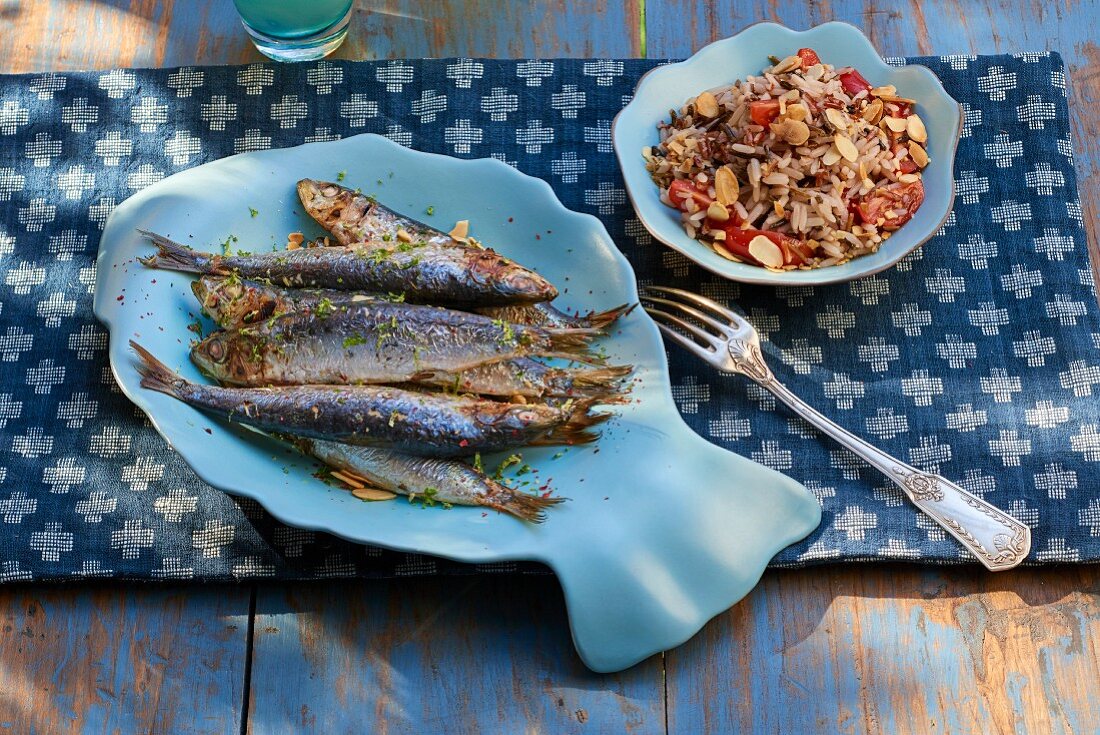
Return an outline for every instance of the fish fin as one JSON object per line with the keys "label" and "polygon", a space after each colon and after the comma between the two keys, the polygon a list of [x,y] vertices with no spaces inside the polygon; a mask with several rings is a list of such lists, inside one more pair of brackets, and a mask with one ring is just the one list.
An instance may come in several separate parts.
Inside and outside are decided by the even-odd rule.
{"label": "fish fin", "polygon": [[539,352],[534,355],[538,357],[562,359],[570,361],[584,364],[601,366],[605,365],[605,359],[591,354],[586,354],[582,352],[551,351],[549,352]]}
{"label": "fish fin", "polygon": [[576,349],[585,349],[592,340],[602,335],[598,329],[584,328],[549,328],[545,330],[550,336],[550,342],[552,347],[557,350],[570,351]]}
{"label": "fish fin", "polygon": [[171,370],[143,347],[132,340],[128,343],[141,359],[141,363],[137,367],[138,371],[141,376],[140,386],[159,392],[181,399],[180,388],[187,384],[187,381]]}
{"label": "fish fin", "polygon": [[577,400],[573,404],[569,418],[566,422],[557,426],[544,436],[529,443],[537,446],[554,445],[574,445],[591,443],[598,439],[600,433],[591,429],[609,420],[614,414],[607,412],[592,412],[591,408],[597,404],[603,402],[598,395]]}
{"label": "fish fin", "polygon": [[208,254],[195,252],[184,246],[160,235],[140,228],[138,232],[153,242],[158,248],[158,253],[152,256],[137,258],[141,263],[148,267],[184,272],[197,273],[220,272],[203,266],[202,260],[210,258]]}
{"label": "fish fin", "polygon": [[476,502],[479,505],[503,512],[528,522],[538,524],[546,520],[545,510],[563,502],[568,499],[556,497],[551,498],[525,494],[508,488],[507,492],[488,497],[479,497]]}
{"label": "fish fin", "polygon": [[621,317],[625,316],[631,312],[638,306],[637,302],[630,304],[623,304],[601,312],[590,312],[579,319],[588,327],[599,330],[603,330]]}
{"label": "fish fin", "polygon": [[594,387],[604,387],[615,386],[624,378],[632,373],[635,368],[631,365],[622,365],[620,366],[607,366],[598,368],[567,371],[566,374],[575,386]]}

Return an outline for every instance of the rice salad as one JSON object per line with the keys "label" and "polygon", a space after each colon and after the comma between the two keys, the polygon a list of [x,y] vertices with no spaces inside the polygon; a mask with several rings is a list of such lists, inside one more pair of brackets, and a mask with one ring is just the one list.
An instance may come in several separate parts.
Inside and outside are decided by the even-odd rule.
{"label": "rice salad", "polygon": [[928,164],[926,127],[914,109],[916,101],[901,97],[893,86],[873,87],[857,70],[823,63],[812,49],[805,48],[782,60],[770,58],[773,65],[760,75],[700,93],[659,125],[660,145],[643,149],[647,167],[666,205],[678,209],[686,233],[728,259],[777,270],[807,269],[835,265],[876,251],[891,233],[909,221],[925,199],[921,172]]}

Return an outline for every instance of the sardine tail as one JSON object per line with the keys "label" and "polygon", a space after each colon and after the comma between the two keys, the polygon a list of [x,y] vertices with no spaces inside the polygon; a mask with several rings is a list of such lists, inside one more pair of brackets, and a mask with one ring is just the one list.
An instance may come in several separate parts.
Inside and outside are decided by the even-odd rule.
{"label": "sardine tail", "polygon": [[507,493],[489,497],[482,497],[477,500],[479,505],[503,512],[531,523],[539,524],[546,520],[546,510],[564,502],[566,498],[553,498],[530,495],[516,491],[511,491]]}
{"label": "sardine tail", "polygon": [[610,419],[614,414],[607,412],[592,412],[591,408],[602,401],[599,396],[593,396],[574,402],[570,415],[567,421],[557,426],[546,435],[530,443],[534,445],[576,445],[592,443],[599,438],[599,432],[593,428]]}
{"label": "sardine tail", "polygon": [[602,335],[598,329],[586,328],[551,328],[546,330],[550,336],[551,346],[556,350],[561,351],[584,350],[595,339]]}
{"label": "sardine tail", "polygon": [[631,374],[634,369],[632,365],[620,365],[578,370],[570,372],[569,376],[575,386],[600,388],[617,386],[623,379]]}
{"label": "sardine tail", "polygon": [[618,319],[628,314],[636,308],[638,304],[635,303],[631,304],[623,304],[601,312],[593,312],[588,314],[583,317],[584,324],[588,327],[599,330],[603,330]]}
{"label": "sardine tail", "polygon": [[137,367],[141,379],[140,383],[141,387],[160,392],[181,399],[180,388],[186,385],[186,381],[170,369],[147,350],[132,340],[129,343],[131,348],[137,353],[141,361]]}
{"label": "sardine tail", "polygon": [[137,230],[157,246],[158,251],[155,255],[137,258],[143,265],[154,268],[193,273],[202,273],[207,272],[203,262],[203,254],[194,251],[161,235],[145,230]]}

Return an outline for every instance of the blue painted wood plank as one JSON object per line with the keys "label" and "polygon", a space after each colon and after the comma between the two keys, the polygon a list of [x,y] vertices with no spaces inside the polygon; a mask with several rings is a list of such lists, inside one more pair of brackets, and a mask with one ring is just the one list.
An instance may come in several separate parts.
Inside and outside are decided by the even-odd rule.
{"label": "blue painted wood plank", "polygon": [[7,586],[0,590],[0,731],[20,734],[74,732],[134,733],[143,732],[225,734],[239,732],[243,706],[250,595],[249,588],[222,586],[175,589],[117,585],[74,588]]}
{"label": "blue painted wood plank", "polygon": [[249,724],[250,732],[353,733],[587,733],[655,735],[664,734],[664,691],[660,656],[619,675],[597,675],[584,668],[572,648],[561,593],[553,578],[508,576],[496,578],[447,578],[261,587],[257,597]]}
{"label": "blue painted wood plank", "polygon": [[1061,733],[1095,732],[1100,718],[1100,694],[1092,684],[1100,675],[1096,641],[1100,628],[1100,576],[1091,567],[1020,571],[995,575],[964,569],[942,571],[880,566],[862,571],[841,567],[769,574],[752,595],[681,648],[667,654],[669,732],[673,734],[740,733]]}
{"label": "blue painted wood plank", "polygon": [[[640,55],[640,0],[576,0],[567,5],[549,0],[439,0],[431,3],[414,0],[361,0],[356,3],[349,35],[336,57],[358,59],[466,56],[509,57],[623,57]],[[228,64],[263,60],[249,42],[230,0],[107,0],[79,3],[56,1],[0,4],[0,73],[47,70]]]}

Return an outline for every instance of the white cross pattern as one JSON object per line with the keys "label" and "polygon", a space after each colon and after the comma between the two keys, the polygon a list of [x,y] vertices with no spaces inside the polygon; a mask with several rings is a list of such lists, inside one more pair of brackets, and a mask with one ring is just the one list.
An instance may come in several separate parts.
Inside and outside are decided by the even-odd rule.
{"label": "white cross pattern", "polygon": [[1006,100],[1006,92],[1016,89],[1017,83],[1017,75],[1013,72],[1006,72],[1003,66],[992,66],[987,75],[978,77],[978,90],[987,94],[991,101],[997,102]]}
{"label": "white cross pattern", "polygon": [[823,392],[826,397],[835,401],[838,410],[851,410],[856,401],[863,398],[865,394],[865,384],[861,381],[851,379],[847,373],[837,373],[834,378],[823,385]]}
{"label": "white cross pattern", "polygon": [[979,234],[971,234],[966,243],[958,243],[959,257],[969,262],[974,270],[986,270],[990,260],[995,260],[998,256],[998,244],[994,241],[987,241]]}
{"label": "white cross pattern", "polygon": [[1022,340],[1013,340],[1013,353],[1017,358],[1025,359],[1029,367],[1043,367],[1046,363],[1046,358],[1057,353],[1056,343],[1054,339],[1043,335],[1037,330],[1032,330],[1024,333]]}
{"label": "white cross pattern", "polygon": [[133,436],[123,433],[120,427],[112,425],[105,427],[98,433],[92,436],[89,442],[89,452],[104,457],[114,457],[129,454]]}
{"label": "white cross pattern", "polygon": [[157,127],[167,122],[168,116],[168,107],[159,103],[158,97],[143,97],[138,105],[134,106],[131,111],[131,121],[139,126],[140,131],[144,133],[152,133],[156,131]]}
{"label": "white cross pattern", "polygon": [[890,283],[888,279],[875,275],[851,281],[849,285],[849,290],[852,295],[860,299],[864,305],[872,306],[878,304],[881,297],[889,295],[890,291]]}
{"label": "white cross pattern", "polygon": [[47,522],[42,531],[35,532],[30,535],[29,548],[40,552],[42,561],[56,562],[60,560],[60,554],[72,552],[74,535],[70,532],[64,531],[61,522]]}
{"label": "white cross pattern", "polygon": [[54,386],[62,384],[64,381],[66,370],[64,366],[56,365],[51,357],[42,360],[34,367],[26,369],[26,385],[34,387],[34,393],[40,395],[49,394]]}
{"label": "white cross pattern", "polygon": [[306,544],[313,543],[316,537],[315,532],[286,526],[278,526],[273,533],[273,542],[280,549],[283,556],[287,558],[294,558],[301,557],[303,548]]}
{"label": "white cross pattern", "polygon": [[940,303],[954,303],[957,295],[966,293],[966,282],[964,278],[955,276],[950,269],[936,268],[933,277],[925,278],[925,286],[928,293],[937,296]]}
{"label": "white cross pattern", "polygon": [[12,393],[4,393],[0,395],[0,429],[5,428],[8,421],[19,418],[22,414],[23,401],[14,400]]}
{"label": "white cross pattern", "polygon": [[166,495],[156,498],[153,504],[154,511],[163,516],[165,523],[177,523],[197,508],[198,497],[189,495],[184,488],[173,488],[168,491]]}
{"label": "white cross pattern", "polygon": [[468,58],[460,59],[446,67],[446,72],[447,78],[454,80],[456,88],[463,88],[467,89],[471,88],[473,81],[481,79],[484,74],[484,65],[480,62]]}
{"label": "white cross pattern", "polygon": [[1063,389],[1070,390],[1079,398],[1093,396],[1093,386],[1100,386],[1100,366],[1087,364],[1085,360],[1075,360],[1068,365],[1068,370],[1059,373],[1060,384]]}
{"label": "white cross pattern", "polygon": [[253,64],[237,72],[237,84],[245,88],[246,94],[251,95],[258,95],[263,94],[264,88],[274,84],[274,69],[258,64]]}
{"label": "white cross pattern", "polygon": [[864,541],[865,532],[878,527],[878,515],[864,511],[859,505],[849,505],[834,518],[834,525],[837,530],[846,534],[849,541]]}
{"label": "white cross pattern", "polygon": [[481,144],[483,137],[483,132],[481,128],[473,126],[470,120],[465,119],[456,121],[455,125],[446,127],[444,138],[445,142],[453,146],[455,154],[469,154],[473,145]]}
{"label": "white cross pattern", "polygon": [[1020,231],[1021,223],[1032,218],[1032,213],[1030,204],[1026,202],[1021,203],[1013,200],[1009,200],[991,209],[991,215],[993,222],[1003,225],[1006,231]]}
{"label": "white cross pattern", "polygon": [[934,398],[944,393],[944,387],[942,379],[931,376],[926,369],[917,369],[912,372],[910,376],[901,380],[902,394],[913,399],[914,405],[920,407],[932,406]]}
{"label": "white cross pattern", "polygon": [[66,423],[66,428],[73,429],[79,429],[83,427],[86,421],[94,419],[98,412],[98,401],[91,399],[86,392],[75,392],[71,398],[58,404],[57,419]]}
{"label": "white cross pattern", "polygon": [[154,531],[145,527],[140,519],[124,520],[123,527],[111,532],[111,548],[119,551],[122,559],[136,559],[140,556],[143,549],[151,548],[154,540]]}
{"label": "white cross pattern", "polygon": [[234,152],[237,153],[269,149],[272,145],[272,138],[263,134],[261,130],[256,128],[246,130],[243,136],[234,139]]}
{"label": "white cross pattern", "polygon": [[130,486],[130,490],[136,492],[142,492],[148,489],[151,484],[160,480],[164,476],[165,465],[150,457],[137,457],[134,463],[123,467],[120,480]]}
{"label": "white cross pattern", "polygon": [[[579,157],[575,151],[564,151],[560,158],[551,161],[551,173],[560,177],[563,183],[576,183],[579,176],[585,173],[587,169],[587,163],[586,159]],[[638,220],[632,220],[634,223]]]}
{"label": "white cross pattern", "polygon": [[960,138],[966,138],[971,137],[974,128],[982,125],[983,121],[982,109],[973,107],[968,103],[962,103],[963,113],[963,123]]}
{"label": "white cross pattern", "polygon": [[975,327],[979,327],[985,336],[998,336],[1001,327],[1010,323],[1007,309],[999,308],[993,302],[981,302],[978,309],[967,309],[968,321]]}
{"label": "white cross pattern", "polygon": [[868,363],[872,372],[887,372],[890,368],[890,363],[898,360],[900,356],[899,349],[897,345],[886,342],[886,338],[871,336],[865,344],[857,345],[857,360]]}
{"label": "white cross pattern", "polygon": [[737,441],[751,437],[753,433],[750,416],[742,416],[738,411],[721,411],[717,420],[713,419],[708,422],[708,432],[717,439],[729,441]]}
{"label": "white cross pattern", "polygon": [[905,541],[901,539],[889,538],[884,546],[880,547],[875,554],[890,558],[916,559],[922,557],[922,552],[918,549],[909,548]]}
{"label": "white cross pattern", "polygon": [[[1049,498],[1061,501],[1067,497],[1067,492],[1078,489],[1078,480],[1077,473],[1071,470],[1067,470],[1059,463],[1051,463],[1044,466],[1043,472],[1036,473],[1033,477],[1035,489],[1046,492]],[[1091,502],[1100,502],[1095,499]]]}
{"label": "white cross pattern", "polygon": [[18,267],[10,269],[5,277],[5,284],[10,287],[14,295],[27,295],[36,287],[44,283],[46,278],[46,270],[36,264],[25,261],[21,261]]}
{"label": "white cross pattern", "polygon": [[999,438],[988,441],[990,455],[1000,458],[1005,467],[1015,467],[1021,464],[1021,457],[1030,455],[1032,451],[1032,444],[1030,439],[1019,437],[1016,430],[1000,430]]}
{"label": "white cross pattern", "polygon": [[[625,191],[614,186],[612,182],[606,181],[600,181],[596,189],[585,189],[585,203],[591,206],[596,206],[599,213],[606,215],[612,214],[615,210],[626,202]],[[672,250],[666,251],[677,255],[681,255]],[[518,139],[519,131],[516,133]],[[518,144],[522,142],[517,139]]]}
{"label": "white cross pattern", "polygon": [[317,95],[326,95],[331,94],[335,85],[342,84],[344,77],[342,68],[325,61],[320,61],[314,67],[307,71],[306,78],[307,84],[313,87]]}
{"label": "white cross pattern", "polygon": [[426,89],[421,92],[419,99],[411,102],[411,110],[413,115],[417,116],[420,120],[421,124],[433,123],[436,119],[437,114],[447,109],[448,104],[448,100],[446,96],[440,94],[434,90]]}
{"label": "white cross pattern", "polygon": [[760,450],[751,452],[750,458],[754,461],[776,470],[781,471],[790,470],[793,466],[793,453],[777,441],[762,441]]}
{"label": "white cross pattern", "polygon": [[[194,575],[194,569],[185,565],[180,557],[167,557],[162,559],[160,567],[152,570],[152,575],[157,578],[178,579],[191,579]],[[127,558],[124,553],[124,558]]]}
{"label": "white cross pattern", "polygon": [[541,86],[542,80],[553,75],[554,71],[554,64],[550,61],[534,59],[519,63],[516,67],[516,73],[517,77],[525,81],[526,86],[531,87]]}
{"label": "white cross pattern", "polygon": [[1028,270],[1019,263],[1013,263],[1010,274],[1002,275],[1000,280],[1003,289],[1012,292],[1018,300],[1031,297],[1033,290],[1043,285],[1043,278],[1040,270]]}
{"label": "white cross pattern", "polygon": [[[75,486],[82,484],[86,477],[86,468],[73,457],[66,457],[58,460],[52,465],[43,469],[41,482],[49,486],[49,492],[53,494],[66,494]],[[50,440],[52,445],[52,436]]]}
{"label": "white cross pattern", "polygon": [[118,499],[104,491],[92,491],[87,498],[77,502],[74,507],[75,512],[83,517],[84,522],[88,524],[96,524],[101,523],[104,517],[113,513],[117,510]]}
{"label": "white cross pattern", "polygon": [[895,414],[894,409],[887,407],[883,408],[879,407],[874,416],[865,417],[864,423],[867,431],[878,439],[891,439],[909,431],[909,423],[905,414]]}
{"label": "white cross pattern", "polygon": [[960,178],[955,180],[956,193],[964,204],[977,204],[981,195],[987,193],[990,188],[989,179],[986,177],[979,177],[975,171],[965,171],[960,174]]}
{"label": "white cross pattern", "polygon": [[28,352],[33,348],[34,336],[18,326],[10,326],[3,335],[0,335],[0,361],[7,362],[17,362],[23,353]]}
{"label": "white cross pattern", "polygon": [[17,173],[15,169],[9,168],[2,168],[0,171],[0,202],[11,200],[12,195],[23,190],[25,186],[26,178],[21,174]]}
{"label": "white cross pattern", "polygon": [[185,130],[177,130],[172,137],[165,141],[164,148],[165,155],[171,159],[173,164],[177,166],[187,165],[192,157],[199,154],[202,149],[201,140]]}
{"label": "white cross pattern", "polygon": [[136,85],[136,78],[134,74],[124,70],[117,69],[107,73],[100,77],[98,84],[99,88],[107,92],[108,97],[112,99],[120,99],[127,95]]}
{"label": "white cross pattern", "polygon": [[[790,307],[799,307],[803,305],[806,299],[812,296],[814,292],[813,287],[807,286],[778,286],[775,291],[777,297],[785,300]],[[829,307],[834,309],[837,307]]]}
{"label": "white cross pattern", "polygon": [[[679,278],[686,277],[690,271],[692,262],[681,253],[669,249],[662,252],[661,263],[664,270]],[[603,213],[605,207],[601,207],[601,213]]]}
{"label": "white cross pattern", "polygon": [[257,576],[270,577],[275,575],[275,565],[263,562],[261,558],[254,555],[244,557],[240,562],[234,564],[231,568],[231,573],[236,577],[253,577]]}
{"label": "white cross pattern", "polygon": [[25,156],[32,160],[34,166],[41,168],[52,166],[53,159],[60,157],[62,153],[62,141],[53,139],[48,132],[38,132],[31,141],[27,142],[24,147]]}
{"label": "white cross pattern", "polygon": [[1043,130],[1046,122],[1056,120],[1056,108],[1054,104],[1046,101],[1039,95],[1028,95],[1025,104],[1016,107],[1017,117],[1021,123],[1026,124],[1030,130]]}
{"label": "white cross pattern", "polygon": [[921,309],[917,303],[910,302],[902,305],[901,311],[891,311],[891,318],[894,327],[902,330],[907,337],[920,337],[923,328],[933,324],[933,316],[931,311]]}
{"label": "white cross pattern", "polygon": [[62,91],[67,87],[67,78],[58,74],[52,73],[47,73],[33,79],[28,86],[28,90],[32,93],[40,100],[52,100],[55,92]]}
{"label": "white cross pattern", "polygon": [[[72,133],[83,133],[87,131],[89,125],[93,125],[99,121],[99,106],[89,104],[88,99],[83,97],[78,97],[73,100],[71,104],[62,107],[62,123],[69,125]],[[0,111],[0,128],[3,128],[3,113]]]}
{"label": "white cross pattern", "polygon": [[551,95],[551,108],[560,111],[563,118],[568,119],[572,119],[577,117],[577,111],[584,108],[587,104],[587,95],[575,85],[565,85],[560,92]]}
{"label": "white cross pattern", "polygon": [[964,433],[972,432],[979,428],[988,424],[987,412],[983,409],[974,410],[972,403],[956,405],[956,410],[945,415],[947,428]]}
{"label": "white cross pattern", "polygon": [[610,130],[610,121],[604,120],[598,120],[595,127],[585,126],[583,132],[585,144],[595,144],[597,152],[608,153],[612,151],[612,146]]}
{"label": "white cross pattern", "polygon": [[203,529],[194,531],[192,535],[192,544],[194,548],[202,552],[203,558],[216,558],[221,556],[223,549],[233,541],[235,534],[235,526],[223,523],[218,518],[207,521]]}
{"label": "white cross pattern", "polygon": [[151,164],[143,164],[127,176],[127,184],[129,188],[136,191],[156,183],[165,177],[165,173],[161,171]]}
{"label": "white cross pattern", "polygon": [[519,109],[518,96],[509,92],[506,88],[493,87],[489,95],[481,97],[480,108],[481,112],[488,114],[492,122],[503,122],[507,120],[509,114]]}
{"label": "white cross pattern", "polygon": [[183,67],[168,75],[167,86],[175,90],[177,98],[187,98],[191,96],[193,91],[203,85],[205,80],[205,72],[200,69],[196,69],[188,67]]}
{"label": "white cross pattern", "polygon": [[1025,423],[1030,426],[1041,428],[1054,428],[1068,421],[1070,417],[1070,412],[1068,406],[1058,406],[1049,400],[1038,400],[1033,407],[1025,410]]}
{"label": "white cross pattern", "polygon": [[1073,235],[1064,235],[1058,230],[1054,228],[1044,228],[1042,235],[1033,239],[1033,243],[1037,253],[1044,254],[1052,261],[1063,261],[1067,255],[1076,251],[1076,243]]}
{"label": "white cross pattern", "polygon": [[814,366],[823,364],[823,352],[820,346],[811,344],[809,340],[804,338],[792,340],[790,347],[780,350],[780,357],[783,362],[789,365],[796,374],[807,375],[811,373]]}
{"label": "white cross pattern", "polygon": [[[517,145],[523,145],[527,154],[536,154],[541,153],[543,145],[547,145],[553,142],[555,134],[554,128],[544,127],[540,120],[535,119],[528,122],[526,126],[515,130],[515,141]],[[611,182],[603,181],[598,185],[602,188],[612,188]],[[600,210],[602,214],[609,214],[612,212]]]}
{"label": "white cross pattern", "polygon": [[83,165],[72,166],[64,173],[56,175],[56,186],[64,194],[67,199],[74,200],[80,199],[86,191],[94,190],[96,179],[95,174],[85,170]]}
{"label": "white cross pattern", "polygon": [[1052,196],[1055,188],[1063,188],[1065,184],[1065,178],[1061,171],[1053,169],[1047,161],[1036,162],[1036,167],[1025,175],[1026,186],[1035,190],[1037,195],[1044,196]]}
{"label": "white cross pattern", "polygon": [[824,330],[830,339],[843,340],[847,331],[853,329],[856,324],[856,313],[845,310],[837,304],[827,304],[824,311],[819,311],[815,317],[817,327]]}
{"label": "white cross pattern", "polygon": [[1012,166],[1015,158],[1023,158],[1023,144],[1022,140],[1011,141],[1007,132],[1000,132],[994,136],[994,142],[982,145],[985,157],[994,161],[998,168],[1008,168]]}
{"label": "white cross pattern", "polygon": [[202,121],[207,122],[211,131],[225,131],[227,123],[235,121],[238,113],[238,106],[234,103],[229,102],[226,95],[213,95],[209,102],[201,105],[200,109]]}
{"label": "white cross pattern", "polygon": [[377,68],[375,74],[376,81],[385,84],[387,92],[398,94],[403,92],[404,85],[412,83],[415,76],[415,68],[403,61],[398,60],[390,62]]}
{"label": "white cross pattern", "polygon": [[76,359],[84,361],[95,359],[96,353],[105,349],[107,345],[108,337],[106,332],[93,324],[82,325],[79,330],[70,334],[68,341],[68,348],[76,353]]}
{"label": "white cross pattern", "polygon": [[128,158],[133,152],[133,141],[122,137],[120,131],[110,131],[95,142],[94,150],[96,155],[101,158],[104,166],[109,167],[118,166],[122,158]]}
{"label": "white cross pattern", "polygon": [[624,67],[623,62],[614,60],[605,60],[586,61],[582,67],[584,75],[595,77],[597,85],[602,86],[610,86],[616,76],[621,76],[624,72]]}
{"label": "white cross pattern", "polygon": [[291,129],[296,128],[299,122],[307,117],[309,113],[309,105],[304,101],[299,100],[298,95],[284,95],[280,101],[272,104],[270,108],[270,118],[274,121],[278,122],[281,129]]}
{"label": "white cross pattern", "polygon": [[1022,382],[1019,376],[1010,376],[1006,368],[993,367],[989,376],[979,377],[979,385],[982,392],[992,396],[995,403],[1009,403],[1013,401],[1013,394],[1022,393]]}
{"label": "white cross pattern", "polygon": [[1078,318],[1088,314],[1084,302],[1073,300],[1069,294],[1056,294],[1053,300],[1045,303],[1045,312],[1049,318],[1058,320],[1061,326],[1076,326]]}
{"label": "white cross pattern", "polygon": [[0,515],[6,524],[20,524],[25,516],[36,513],[37,507],[37,499],[29,497],[25,492],[15,491],[7,498],[0,501]]}

